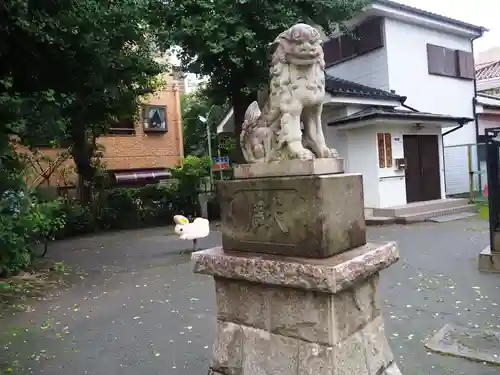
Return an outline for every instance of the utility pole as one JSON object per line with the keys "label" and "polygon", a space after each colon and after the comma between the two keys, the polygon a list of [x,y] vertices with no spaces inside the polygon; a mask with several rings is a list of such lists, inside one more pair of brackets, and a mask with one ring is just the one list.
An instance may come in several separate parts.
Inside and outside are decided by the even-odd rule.
{"label": "utility pole", "polygon": [[205,124],[207,138],[208,146],[208,155],[210,162],[210,167],[209,171],[210,175],[210,188],[212,191],[213,187],[213,180],[212,161],[213,163],[212,154],[212,146],[211,142],[212,138],[210,126],[209,121],[208,121],[212,112],[216,105],[212,105],[206,117],[200,116],[198,116],[198,118],[201,122]]}

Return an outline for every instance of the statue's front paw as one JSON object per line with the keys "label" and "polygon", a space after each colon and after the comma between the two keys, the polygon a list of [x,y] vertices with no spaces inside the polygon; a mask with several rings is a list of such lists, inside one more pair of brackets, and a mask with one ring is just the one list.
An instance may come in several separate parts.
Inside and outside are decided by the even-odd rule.
{"label": "statue's front paw", "polygon": [[289,159],[310,160],[314,159],[316,157],[315,156],[312,151],[306,148],[302,145],[302,141],[296,141],[294,142],[290,142],[288,145],[288,149]]}
{"label": "statue's front paw", "polygon": [[331,149],[327,147],[324,147],[321,151],[321,158],[338,158],[339,156],[339,154],[336,149]]}
{"label": "statue's front paw", "polygon": [[261,145],[257,145],[253,147],[253,154],[254,158],[259,160],[264,158],[265,156],[265,151],[263,146]]}
{"label": "statue's front paw", "polygon": [[301,150],[303,151],[298,152],[294,158],[296,158],[300,160],[310,160],[314,159],[314,153],[307,149]]}

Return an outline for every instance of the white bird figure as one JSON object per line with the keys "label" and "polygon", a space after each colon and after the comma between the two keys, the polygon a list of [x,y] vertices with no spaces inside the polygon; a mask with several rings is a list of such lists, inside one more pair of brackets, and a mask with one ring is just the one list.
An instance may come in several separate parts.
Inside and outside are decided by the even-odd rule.
{"label": "white bird figure", "polygon": [[190,223],[188,219],[182,215],[175,215],[173,219],[176,224],[174,231],[182,240],[193,240],[193,249],[195,252],[197,243],[197,239],[207,237],[210,231],[209,224],[209,220],[202,218],[196,218]]}

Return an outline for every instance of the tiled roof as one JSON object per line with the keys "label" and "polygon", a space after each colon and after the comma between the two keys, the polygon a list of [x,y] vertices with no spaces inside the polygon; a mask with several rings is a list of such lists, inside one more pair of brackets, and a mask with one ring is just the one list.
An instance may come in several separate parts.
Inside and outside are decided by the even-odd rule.
{"label": "tiled roof", "polygon": [[457,117],[446,115],[404,110],[389,108],[370,107],[331,122],[327,125],[332,126],[344,125],[348,123],[378,118],[395,119],[411,119],[417,121],[430,121],[435,120],[441,122],[447,122],[466,123],[474,120],[470,118]]}
{"label": "tiled roof", "polygon": [[492,62],[488,64],[478,66],[478,69],[476,69],[476,79],[478,80],[482,80],[500,77],[500,60],[498,61]]}
{"label": "tiled roof", "polygon": [[401,101],[405,99],[405,98],[393,93],[379,89],[359,84],[332,76],[328,74],[326,76],[325,88],[326,92],[332,95],[338,95],[350,97],[360,97],[381,99]]}

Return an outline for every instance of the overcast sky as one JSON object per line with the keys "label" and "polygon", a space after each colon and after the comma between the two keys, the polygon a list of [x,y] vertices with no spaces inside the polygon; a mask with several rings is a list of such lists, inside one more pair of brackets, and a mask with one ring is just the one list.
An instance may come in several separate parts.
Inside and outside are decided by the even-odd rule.
{"label": "overcast sky", "polygon": [[495,46],[500,46],[500,0],[393,0],[395,1],[428,11],[436,13],[463,21],[474,24],[478,26],[483,26],[491,30],[475,42],[475,51],[480,52]]}

